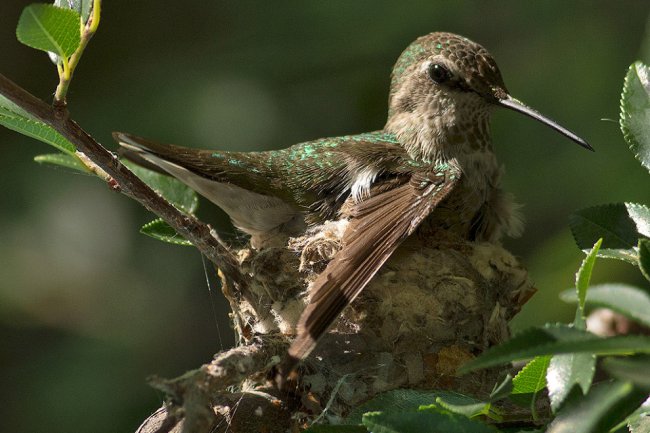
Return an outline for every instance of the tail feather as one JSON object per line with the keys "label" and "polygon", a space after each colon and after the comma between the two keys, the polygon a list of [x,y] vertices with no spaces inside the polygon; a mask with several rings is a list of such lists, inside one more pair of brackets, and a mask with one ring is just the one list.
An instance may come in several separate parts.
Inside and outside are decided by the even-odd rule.
{"label": "tail feather", "polygon": [[161,156],[164,154],[169,153],[169,145],[165,145],[131,134],[117,131],[112,133],[113,138],[122,148],[133,152],[142,153],[153,153]]}
{"label": "tail feather", "polygon": [[163,170],[160,166],[151,162],[143,157],[143,151],[139,147],[133,146],[123,141],[122,137],[117,134],[121,133],[113,133],[113,138],[121,145],[117,150],[117,154],[121,157],[126,159],[140,166],[161,174],[170,175],[167,171]]}
{"label": "tail feather", "polygon": [[237,152],[219,152],[212,150],[204,150],[159,143],[123,132],[114,132],[113,137],[120,145],[122,154],[138,164],[175,177],[218,206],[229,215],[234,225],[243,231],[253,236],[253,243],[260,244],[266,239],[276,238],[277,234],[294,234],[304,229],[303,209],[293,201],[293,195],[283,190],[270,170],[261,170],[253,159],[255,155]]}

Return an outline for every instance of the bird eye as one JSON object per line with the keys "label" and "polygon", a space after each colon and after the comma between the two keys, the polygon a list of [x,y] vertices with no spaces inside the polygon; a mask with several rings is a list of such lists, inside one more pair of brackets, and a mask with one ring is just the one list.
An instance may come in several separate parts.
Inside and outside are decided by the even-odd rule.
{"label": "bird eye", "polygon": [[432,63],[428,69],[428,73],[431,79],[437,83],[441,84],[449,80],[452,76],[451,72],[443,65],[436,63]]}

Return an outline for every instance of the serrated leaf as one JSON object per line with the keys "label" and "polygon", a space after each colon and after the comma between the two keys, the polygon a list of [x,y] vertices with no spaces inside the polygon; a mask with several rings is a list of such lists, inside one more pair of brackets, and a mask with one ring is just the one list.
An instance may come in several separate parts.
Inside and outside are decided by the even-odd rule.
{"label": "serrated leaf", "polygon": [[[84,24],[87,24],[90,14],[92,8],[93,0],[55,0],[53,5],[66,9],[71,9],[77,12],[81,17]],[[49,57],[54,64],[61,62],[61,58],[56,54],[52,52],[48,52]]]}
{"label": "serrated leaf", "polygon": [[573,393],[584,395],[588,392],[591,386],[595,372],[596,362],[596,356],[591,353],[571,353],[553,356],[548,367],[546,379],[550,402],[553,412],[557,412],[568,397]]}
{"label": "serrated leaf", "polygon": [[8,108],[0,106],[0,124],[7,128],[51,145],[61,151],[69,154],[74,155],[75,151],[74,145],[68,141],[60,134],[52,128],[41,122],[30,119],[8,109]]}
{"label": "serrated leaf", "polygon": [[458,372],[464,373],[483,368],[491,367],[515,361],[528,359],[538,356],[552,355],[570,353],[590,353],[602,355],[611,354],[625,354],[633,352],[642,353],[650,353],[650,337],[642,336],[618,336],[607,338],[602,338],[588,332],[563,324],[547,325],[543,327],[534,327],[519,333],[500,345],[489,349],[480,356],[462,365]]}
{"label": "serrated leaf", "polygon": [[357,425],[314,425],[303,431],[303,433],[367,433],[368,431],[366,427]]}
{"label": "serrated leaf", "polygon": [[80,43],[80,17],[78,13],[70,9],[64,9],[48,4],[33,4],[26,7],[20,16],[16,32],[18,40],[24,44],[33,48],[54,53],[62,57],[69,57],[75,52]]}
{"label": "serrated leaf", "polygon": [[626,381],[633,382],[636,386],[650,391],[650,356],[646,355],[637,355],[628,357],[609,357],[604,359],[602,364],[604,369],[613,377]]}
{"label": "serrated leaf", "polygon": [[570,224],[573,235],[579,247],[584,250],[589,249],[599,238],[603,238],[603,243],[598,255],[600,257],[615,258],[637,264],[638,256],[637,248],[638,238],[648,236],[650,232],[650,207],[635,203],[619,203],[586,208],[577,212],[570,217]]}
{"label": "serrated leaf", "polygon": [[570,398],[547,429],[547,433],[582,433],[607,432],[635,410],[646,397],[645,393],[634,387],[631,383],[615,381],[602,383],[594,386],[586,396],[574,395]]}
{"label": "serrated leaf", "polygon": [[513,388],[510,399],[517,404],[534,409],[537,394],[546,387],[546,374],[551,357],[549,356],[536,357],[520,370],[513,380]]}
{"label": "serrated leaf", "polygon": [[511,394],[525,394],[536,393],[542,390],[546,385],[546,373],[551,357],[549,356],[541,356],[533,359],[521,369],[513,379],[513,389]]}
{"label": "serrated leaf", "polygon": [[639,239],[638,247],[639,253],[639,259],[638,264],[641,271],[645,278],[650,281],[650,239]]}
{"label": "serrated leaf", "polygon": [[496,430],[489,426],[469,419],[463,416],[451,414],[444,414],[428,411],[423,411],[419,412],[395,413],[372,412],[363,415],[363,423],[368,429],[374,433],[413,433],[432,432],[475,433],[494,433]]}
{"label": "serrated leaf", "polygon": [[81,163],[79,159],[69,154],[63,153],[57,153],[55,154],[47,154],[39,155],[34,157],[34,161],[38,163],[45,164],[49,164],[61,166],[69,168],[80,171],[86,173],[90,173],[86,166]]}
{"label": "serrated leaf", "polygon": [[[592,286],[587,295],[586,301],[587,305],[608,308],[621,314],[643,325],[650,327],[650,295],[647,291],[633,286],[617,283],[604,284]],[[567,302],[576,302],[576,296],[574,290],[568,290],[561,293],[560,298]]]}
{"label": "serrated leaf", "polygon": [[198,207],[198,197],[196,192],[178,180],[172,177],[158,173],[140,166],[129,161],[123,160],[122,162],[131,170],[143,181],[172,204],[189,214],[194,214]]}
{"label": "serrated leaf", "polygon": [[620,124],[621,130],[626,141],[637,159],[645,168],[650,170],[650,83],[649,70],[647,66],[640,62],[636,62],[630,66],[625,78],[623,90],[621,97],[620,110]]}
{"label": "serrated leaf", "polygon": [[618,203],[585,208],[578,211],[570,216],[569,222],[572,233],[577,244],[582,250],[589,250],[602,237],[602,244],[599,253],[599,257],[612,258],[623,260],[636,264],[637,258],[636,248],[639,236],[636,223],[629,214],[626,204]]}
{"label": "serrated leaf", "polygon": [[188,246],[192,246],[192,243],[187,240],[180,235],[162,219],[156,219],[144,225],[140,230],[141,233],[161,241],[177,245]]}
{"label": "serrated leaf", "polygon": [[574,324],[579,329],[586,329],[584,307],[588,289],[597,255],[602,243],[602,238],[596,242],[591,250],[584,259],[576,275],[575,283],[578,302]]}
{"label": "serrated leaf", "polygon": [[625,205],[629,216],[634,222],[636,226],[638,234],[641,236],[650,237],[650,208],[644,205],[636,203],[626,202]]}

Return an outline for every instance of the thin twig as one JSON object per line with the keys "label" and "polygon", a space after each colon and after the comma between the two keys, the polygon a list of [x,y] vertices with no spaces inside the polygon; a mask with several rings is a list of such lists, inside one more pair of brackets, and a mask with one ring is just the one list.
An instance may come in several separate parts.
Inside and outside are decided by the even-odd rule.
{"label": "thin twig", "polygon": [[66,103],[65,98],[75,70],[84,51],[90,40],[96,32],[99,25],[101,12],[101,0],[93,0],[92,12],[86,23],[81,23],[81,33],[80,44],[69,59],[62,57],[63,67],[58,67],[60,80],[55,92],[54,105],[56,108],[64,107]]}
{"label": "thin twig", "polygon": [[110,152],[95,140],[69,117],[67,109],[54,108],[0,74],[0,93],[18,106],[57,131],[73,144],[117,183],[121,192],[134,199],[164,220],[180,234],[188,240],[241,288],[245,290],[247,278],[240,271],[237,261],[211,227],[191,215],[182,213],[137,177]]}

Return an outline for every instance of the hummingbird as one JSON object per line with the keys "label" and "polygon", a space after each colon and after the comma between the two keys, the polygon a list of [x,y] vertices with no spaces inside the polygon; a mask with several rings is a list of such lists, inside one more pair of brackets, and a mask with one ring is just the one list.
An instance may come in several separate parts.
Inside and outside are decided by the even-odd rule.
{"label": "hummingbird", "polygon": [[275,239],[302,234],[308,227],[332,219],[347,219],[348,223],[341,240],[341,248],[311,285],[309,301],[298,321],[296,335],[280,368],[280,375],[287,376],[306,358],[346,306],[354,300],[405,239],[417,232],[446,231],[468,241],[498,241],[502,235],[516,235],[521,228],[521,221],[510,198],[499,186],[502,169],[495,157],[489,127],[490,113],[495,106],[510,109],[540,121],[586,149],[594,150],[585,140],[511,96],[506,87],[496,62],[486,49],[466,38],[452,33],[434,32],[416,39],[400,55],[392,71],[386,125],[379,131],[308,141],[280,150],[253,152],[203,150],[158,143],[126,133],[114,132],[114,139],[135,159],[144,160],[183,182],[223,209],[237,228],[250,236],[253,247],[262,247]]}

